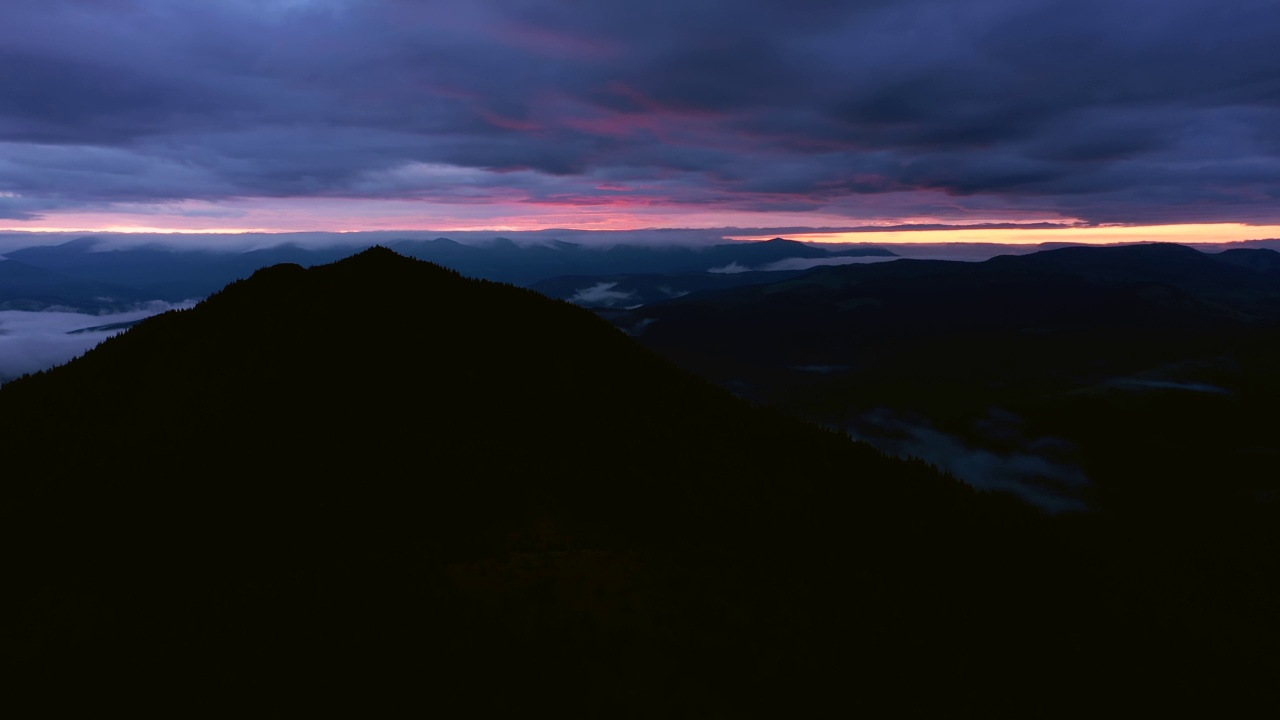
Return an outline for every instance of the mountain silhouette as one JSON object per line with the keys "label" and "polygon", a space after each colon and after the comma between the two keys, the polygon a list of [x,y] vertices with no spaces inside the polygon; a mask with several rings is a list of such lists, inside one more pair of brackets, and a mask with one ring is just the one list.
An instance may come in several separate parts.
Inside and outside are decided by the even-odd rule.
{"label": "mountain silhouette", "polygon": [[0,647],[21,673],[50,675],[63,686],[101,679],[117,687],[173,687],[188,698],[233,696],[270,686],[298,708],[327,708],[339,686],[427,711],[476,714],[549,711],[576,716],[732,716],[886,708],[909,712],[980,706],[988,713],[1019,714],[1084,666],[1094,680],[1062,702],[1088,704],[1119,688],[1136,695],[1200,667],[1185,657],[1218,658],[1223,648],[1239,649],[1234,628],[1216,625],[1212,634],[1178,614],[1147,613],[1145,588],[1099,559],[1114,548],[1070,521],[1049,519],[1006,496],[978,493],[922,464],[894,460],[838,434],[749,404],[663,360],[586,310],[508,285],[473,279],[375,247],[329,266],[275,265],[228,286],[195,307],[150,318],[68,364],[0,386],[0,435],[7,445],[2,516],[5,580]]}

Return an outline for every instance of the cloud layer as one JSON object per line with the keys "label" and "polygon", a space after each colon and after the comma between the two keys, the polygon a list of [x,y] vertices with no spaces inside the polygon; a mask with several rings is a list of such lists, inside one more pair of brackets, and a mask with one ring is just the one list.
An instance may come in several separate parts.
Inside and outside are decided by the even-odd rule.
{"label": "cloud layer", "polygon": [[815,219],[813,223],[1067,221],[1093,223],[1280,222],[1280,5],[1270,1],[1148,0],[652,0],[644,3],[514,0],[432,3],[415,0],[6,0],[0,10],[0,225],[61,217],[166,216],[213,227],[252,227],[255,213],[294,212],[301,230],[317,200],[354,227],[369,227],[388,213],[404,228],[416,214],[478,226],[517,222],[523,213],[562,225],[601,226],[710,223],[751,225],[741,217],[762,214]]}
{"label": "cloud layer", "polygon": [[98,315],[70,312],[50,311],[36,312],[14,311],[0,311],[0,383],[70,361],[96,346],[100,342],[121,331],[117,329],[96,329],[115,324],[136,321],[175,308],[189,307],[190,303],[178,306],[155,301],[129,312]]}

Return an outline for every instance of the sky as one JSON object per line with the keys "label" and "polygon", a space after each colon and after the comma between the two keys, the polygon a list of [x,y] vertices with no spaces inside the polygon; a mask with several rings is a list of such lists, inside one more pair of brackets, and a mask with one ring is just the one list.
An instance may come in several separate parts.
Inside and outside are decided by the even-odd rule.
{"label": "sky", "polygon": [[1280,237],[1280,3],[1267,0],[652,0],[637,3],[578,0],[4,0],[0,5],[0,230],[255,232],[408,230],[495,231],[700,228],[813,229],[812,239],[844,239],[840,229],[928,232],[931,240],[1042,242],[1044,233],[1074,241],[1195,236],[1200,241]]}

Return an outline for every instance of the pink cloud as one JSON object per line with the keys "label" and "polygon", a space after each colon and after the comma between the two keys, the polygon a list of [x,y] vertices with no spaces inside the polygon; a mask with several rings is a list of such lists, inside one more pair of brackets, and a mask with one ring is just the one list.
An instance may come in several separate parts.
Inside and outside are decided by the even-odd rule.
{"label": "pink cloud", "polygon": [[505,23],[497,28],[494,35],[499,41],[507,45],[549,57],[576,60],[601,60],[615,57],[623,52],[623,48],[618,44],[582,35],[530,24],[518,23]]}

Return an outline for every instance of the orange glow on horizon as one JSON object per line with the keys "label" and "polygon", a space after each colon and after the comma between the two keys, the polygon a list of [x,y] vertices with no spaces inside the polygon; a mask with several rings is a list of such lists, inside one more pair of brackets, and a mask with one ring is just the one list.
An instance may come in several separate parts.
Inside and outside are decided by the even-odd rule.
{"label": "orange glow on horizon", "polygon": [[[818,229],[781,234],[790,239],[813,243],[906,244],[959,243],[1034,244],[1058,242],[1100,244],[1154,241],[1188,243],[1221,243],[1276,238],[1280,238],[1280,225],[1249,225],[1241,223],[1204,224],[1003,228],[998,229],[965,227],[928,230],[893,229],[846,232]],[[115,224],[72,226],[0,227],[0,232],[13,233],[199,234],[216,235],[319,233],[343,234],[365,232],[481,232],[510,233],[551,230],[594,231],[633,231],[667,229],[697,231],[721,229],[725,225],[691,224],[686,226],[656,225],[634,215],[588,216],[575,223],[568,217],[557,215],[522,223],[446,222],[424,227],[416,227],[400,218],[360,219],[359,224],[303,229],[283,229],[279,227],[173,227]],[[762,235],[726,235],[727,240],[760,241],[777,237],[777,233]]]}
{"label": "orange glow on horizon", "polygon": [[[9,221],[0,231],[12,232],[151,233],[231,234],[388,231],[393,232],[514,232],[564,229],[621,231],[658,229],[721,230],[728,232],[745,228],[814,228],[814,232],[856,224],[893,226],[908,223],[923,224],[947,222],[945,218],[917,217],[902,213],[853,219],[849,216],[808,210],[752,211],[713,207],[677,207],[660,198],[623,198],[607,191],[605,195],[588,197],[552,196],[538,200],[518,199],[452,203],[401,199],[249,198],[217,202],[187,201],[161,206],[121,206],[106,210],[61,211],[25,221]],[[1005,214],[966,217],[966,224],[1001,222],[1075,222],[1058,216],[1024,213],[1015,218]]]}
{"label": "orange glow on horizon", "polygon": [[[931,230],[896,230],[876,231],[791,233],[787,238],[804,242],[885,244],[894,243],[966,243],[1033,244],[1060,242],[1095,244],[1128,243],[1137,242],[1220,243],[1262,239],[1280,238],[1280,225],[1248,225],[1240,223],[1204,224],[1064,227],[1060,228],[1006,228],[998,229],[966,228]],[[729,236],[737,240],[765,240],[775,237],[771,235]]]}

